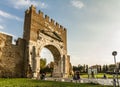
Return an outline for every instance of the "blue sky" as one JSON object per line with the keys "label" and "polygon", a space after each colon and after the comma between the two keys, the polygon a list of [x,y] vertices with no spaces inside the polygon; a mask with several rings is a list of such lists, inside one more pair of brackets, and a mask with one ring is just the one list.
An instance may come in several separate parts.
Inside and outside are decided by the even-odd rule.
{"label": "blue sky", "polygon": [[120,0],[0,0],[0,31],[11,35],[15,38],[22,37],[23,33],[24,12],[31,4],[35,5],[37,8],[37,10],[40,10],[55,20],[60,24],[67,28],[68,49],[68,53],[71,57],[71,62],[73,65],[84,64],[92,65],[97,64],[109,64],[114,63],[112,53],[114,50],[118,51],[117,60],[118,63],[120,60]]}

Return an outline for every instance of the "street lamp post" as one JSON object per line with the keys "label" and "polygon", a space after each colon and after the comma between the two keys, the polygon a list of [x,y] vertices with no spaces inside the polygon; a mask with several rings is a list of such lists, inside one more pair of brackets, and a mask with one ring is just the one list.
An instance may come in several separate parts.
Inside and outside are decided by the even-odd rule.
{"label": "street lamp post", "polygon": [[[116,59],[117,51],[113,51],[112,54],[114,57],[115,68],[114,72],[115,71],[117,78],[118,87],[119,87],[119,83],[117,70],[117,66]],[[115,82],[114,87],[116,87],[116,78],[115,76],[113,81]]]}

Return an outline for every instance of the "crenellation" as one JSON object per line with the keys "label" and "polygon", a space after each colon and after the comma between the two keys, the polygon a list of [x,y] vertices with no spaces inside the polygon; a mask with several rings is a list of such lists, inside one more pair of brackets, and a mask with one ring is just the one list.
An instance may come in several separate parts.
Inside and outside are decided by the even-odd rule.
{"label": "crenellation", "polygon": [[51,21],[50,21],[53,26],[55,22],[52,18]]}
{"label": "crenellation", "polygon": [[[28,12],[34,11],[32,12],[36,14],[34,14],[34,19],[35,19],[39,18],[41,21],[37,23],[41,24],[39,23],[42,22],[40,23],[45,23],[46,24],[47,22],[47,26],[50,25],[52,26],[50,27],[54,27],[56,31],[61,32],[66,31],[64,27],[57,22],[52,19],[53,18],[49,19],[51,18],[47,15],[44,15],[44,14],[40,9],[37,14],[36,10],[36,6],[35,8],[32,4],[31,7],[28,9],[27,9],[25,13],[30,13]],[[37,18],[35,18],[35,17],[36,17]]]}
{"label": "crenellation", "polygon": [[48,23],[49,21],[49,16],[47,15],[45,15],[45,19]]}
{"label": "crenellation", "polygon": [[65,31],[68,29],[64,28],[64,32]]}
{"label": "crenellation", "polygon": [[61,24],[60,27],[59,31],[62,33],[64,30],[64,28]]}
{"label": "crenellation", "polygon": [[56,22],[55,24],[56,28],[59,28],[59,24]]}
{"label": "crenellation", "polygon": [[[47,22],[48,23],[48,26],[50,24],[52,27],[54,27],[56,30],[61,32],[65,30],[64,27],[54,20],[52,18],[50,19],[50,17],[48,15],[44,15],[44,13],[40,9],[36,15],[37,17],[40,18],[42,21],[41,22],[45,21],[44,22]],[[31,5],[30,10],[35,10],[36,13],[36,7],[33,6],[33,5]],[[29,13],[29,10],[26,10],[26,13]],[[34,18],[35,18],[35,17]],[[42,19],[43,19],[43,20]]]}
{"label": "crenellation", "polygon": [[29,8],[30,9],[28,9],[24,12],[27,14],[33,11],[36,13],[36,6],[35,8],[32,4]]}
{"label": "crenellation", "polygon": [[28,8],[31,10],[36,10],[36,7],[32,5],[30,5],[32,6]]}
{"label": "crenellation", "polygon": [[64,31],[64,28],[61,24],[60,27],[60,31]]}
{"label": "crenellation", "polygon": [[60,29],[63,29],[63,27],[64,26],[60,25]]}
{"label": "crenellation", "polygon": [[40,9],[38,12],[39,16],[43,18],[44,14],[43,13]]}
{"label": "crenellation", "polygon": [[29,7],[30,12],[36,13],[36,6],[35,8],[32,4],[31,7]]}

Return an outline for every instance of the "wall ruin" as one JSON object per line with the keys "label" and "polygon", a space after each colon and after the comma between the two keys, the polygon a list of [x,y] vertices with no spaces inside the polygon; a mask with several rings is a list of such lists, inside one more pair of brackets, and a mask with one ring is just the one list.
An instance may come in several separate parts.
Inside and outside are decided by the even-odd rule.
{"label": "wall ruin", "polygon": [[25,42],[24,40],[19,38],[16,43],[16,45],[12,44],[12,36],[7,35],[2,33],[0,33],[0,77],[24,77],[24,71],[23,73],[24,68],[23,70],[24,64],[23,66],[24,62],[24,54]]}

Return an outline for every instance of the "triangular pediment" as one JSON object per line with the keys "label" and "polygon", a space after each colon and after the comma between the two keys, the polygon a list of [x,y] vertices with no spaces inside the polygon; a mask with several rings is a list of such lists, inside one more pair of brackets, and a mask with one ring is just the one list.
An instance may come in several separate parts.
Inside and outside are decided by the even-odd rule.
{"label": "triangular pediment", "polygon": [[61,35],[59,35],[55,32],[45,30],[41,30],[41,34],[42,33],[50,37],[59,41],[63,42],[60,36]]}

